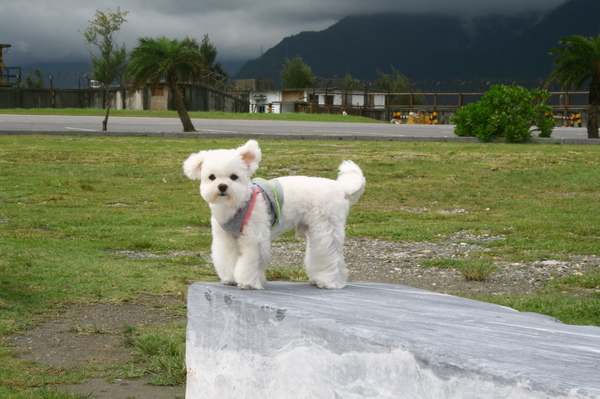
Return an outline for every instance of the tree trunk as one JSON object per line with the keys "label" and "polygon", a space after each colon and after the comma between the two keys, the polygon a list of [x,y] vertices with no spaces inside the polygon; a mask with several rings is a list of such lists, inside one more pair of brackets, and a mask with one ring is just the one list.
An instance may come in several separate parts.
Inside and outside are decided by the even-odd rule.
{"label": "tree trunk", "polygon": [[599,133],[599,122],[598,120],[600,104],[600,76],[598,76],[600,70],[593,75],[590,85],[590,88],[588,100],[589,104],[588,115],[588,124],[587,128],[588,132],[588,138],[592,139],[596,139],[600,138]]}
{"label": "tree trunk", "polygon": [[105,92],[106,98],[106,100],[104,104],[104,108],[106,108],[106,112],[104,115],[104,119],[102,122],[102,131],[105,132],[106,132],[108,124],[108,114],[110,111],[110,99],[108,96],[108,89],[106,89],[106,94]]}
{"label": "tree trunk", "polygon": [[177,111],[181,121],[183,125],[183,132],[196,132],[195,128],[187,111],[184,103],[183,98],[182,92],[177,82],[170,82],[169,85],[173,95],[173,99],[175,107]]}
{"label": "tree trunk", "polygon": [[109,116],[110,108],[110,102],[108,88],[106,88],[105,93],[105,107],[106,111],[105,113],[105,117],[102,123],[102,131],[107,131],[107,125]]}
{"label": "tree trunk", "polygon": [[590,104],[588,111],[588,124],[587,128],[588,132],[588,138],[592,139],[596,139],[600,138],[599,133],[598,115],[599,111],[599,104]]}

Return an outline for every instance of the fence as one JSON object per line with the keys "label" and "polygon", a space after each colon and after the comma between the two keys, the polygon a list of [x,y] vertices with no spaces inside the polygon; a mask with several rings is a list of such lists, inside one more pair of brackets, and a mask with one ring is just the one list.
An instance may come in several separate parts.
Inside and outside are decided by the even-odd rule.
{"label": "fence", "polygon": [[[379,96],[385,99],[385,103],[378,104],[373,101],[365,101],[366,105],[355,106],[351,105],[311,104],[302,104],[297,107],[297,112],[316,113],[341,113],[345,112],[350,115],[365,116],[380,120],[390,120],[395,119],[399,122],[406,121],[408,117],[416,113],[427,114],[428,118],[422,118],[432,123],[448,124],[458,109],[480,100],[485,93],[481,92],[453,93],[423,93],[413,92],[411,93],[368,93],[372,97]],[[547,104],[553,108],[555,118],[565,126],[569,126],[585,124],[587,120],[587,110],[589,106],[587,102],[588,92],[558,92],[551,92]]]}
{"label": "fence", "polygon": [[[338,114],[344,112],[350,115],[365,116],[380,120],[406,120],[411,113],[419,113],[434,116],[427,120],[433,123],[448,124],[457,109],[480,100],[485,93],[479,92],[454,93],[378,93],[370,92],[364,97],[378,97],[384,99],[380,104],[368,99],[359,106],[309,103],[297,104],[295,112]],[[18,87],[0,87],[0,109],[7,108],[104,108],[104,92],[100,89],[89,88],[85,89],[34,89]],[[249,112],[249,103],[247,92],[227,93],[206,86],[194,85],[182,85],[187,110],[195,111]],[[123,88],[110,88],[111,108],[118,109],[148,110],[153,109],[174,109],[169,92],[159,96],[147,87],[131,93]],[[573,120],[585,125],[587,121],[587,100],[588,92],[558,92],[550,92],[549,105],[554,108],[554,116],[566,126],[573,125]]]}
{"label": "fence", "polygon": [[[74,89],[35,89],[16,87],[0,87],[0,109],[21,108],[103,108],[105,92],[98,88]],[[193,85],[182,85],[185,103],[188,111],[248,112],[249,107],[247,98],[241,93],[226,93],[205,86]],[[112,109],[118,109],[147,110],[152,109],[174,109],[168,88],[161,88],[163,94],[158,96],[147,86],[133,93],[123,88],[116,87],[108,89]]]}
{"label": "fence", "polygon": [[[392,105],[390,101],[386,101],[388,107],[408,107],[423,106],[434,109],[439,108],[460,108],[474,102],[478,102],[485,93],[480,92],[478,93],[388,93],[385,95],[389,98],[399,97],[407,100],[404,104]],[[588,92],[550,92],[550,98],[546,103],[554,108],[563,108],[567,110],[574,108],[580,109],[588,107],[587,100]]]}

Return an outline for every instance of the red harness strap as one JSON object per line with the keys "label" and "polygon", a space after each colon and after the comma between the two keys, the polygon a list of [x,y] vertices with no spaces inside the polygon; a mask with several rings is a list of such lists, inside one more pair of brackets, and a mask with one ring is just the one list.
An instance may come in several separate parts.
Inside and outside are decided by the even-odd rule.
{"label": "red harness strap", "polygon": [[242,222],[240,230],[240,233],[243,232],[245,226],[250,216],[256,201],[256,198],[257,194],[261,192],[259,189],[255,189],[252,193],[252,194],[249,206],[247,211]]}

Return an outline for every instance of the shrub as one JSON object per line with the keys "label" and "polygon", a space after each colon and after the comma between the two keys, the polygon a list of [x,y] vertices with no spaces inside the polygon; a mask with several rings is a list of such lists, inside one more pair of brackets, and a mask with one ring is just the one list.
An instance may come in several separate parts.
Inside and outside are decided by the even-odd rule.
{"label": "shrub", "polygon": [[552,109],[545,104],[550,95],[546,90],[538,89],[528,90],[519,86],[493,85],[489,91],[482,96],[481,100],[458,110],[456,115],[450,120],[456,124],[455,135],[475,137],[487,141],[500,137],[510,142],[522,142],[530,138],[532,130],[539,130],[539,137],[550,137],[553,129],[553,120],[547,116],[552,113]]}

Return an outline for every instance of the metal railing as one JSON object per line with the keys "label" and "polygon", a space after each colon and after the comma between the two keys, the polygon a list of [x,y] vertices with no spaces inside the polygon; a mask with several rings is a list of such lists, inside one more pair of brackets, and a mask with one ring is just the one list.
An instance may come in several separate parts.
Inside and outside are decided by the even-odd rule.
{"label": "metal railing", "polygon": [[[313,113],[345,113],[349,115],[366,116],[381,120],[392,120],[400,116],[406,120],[411,112],[426,113],[431,123],[440,123],[439,113],[452,113],[461,108],[480,100],[485,92],[472,92],[458,93],[454,92],[440,93],[426,93],[412,92],[392,93],[368,92],[364,97],[385,96],[385,104],[378,104],[371,100],[365,101],[367,105],[338,105],[310,103],[296,105],[296,112]],[[554,119],[566,126],[577,124],[581,124],[581,113],[586,111],[589,106],[587,100],[589,92],[583,91],[555,91],[549,92],[550,96],[547,104],[554,109]],[[329,95],[340,94],[340,91],[330,90]],[[434,112],[435,118],[429,118]],[[449,117],[444,118],[448,124]],[[400,100],[402,103],[393,103]]]}
{"label": "metal railing", "polygon": [[[386,101],[385,107],[400,108],[430,108],[434,109],[441,108],[461,108],[471,103],[479,101],[485,93],[481,92],[475,93],[420,93],[385,93],[387,99],[391,99],[395,97],[409,100],[401,104],[392,104],[391,101]],[[573,108],[578,109],[588,109],[587,99],[589,92],[581,91],[570,92],[564,91],[562,92],[549,92],[550,98],[546,103],[555,109],[560,108],[568,111]]]}

